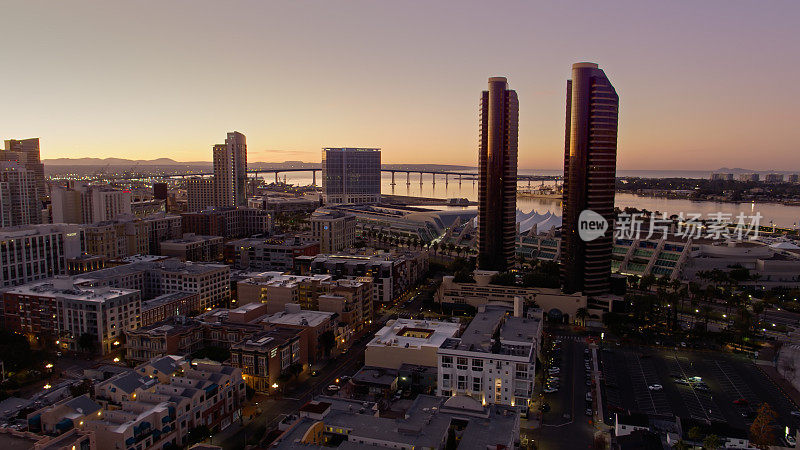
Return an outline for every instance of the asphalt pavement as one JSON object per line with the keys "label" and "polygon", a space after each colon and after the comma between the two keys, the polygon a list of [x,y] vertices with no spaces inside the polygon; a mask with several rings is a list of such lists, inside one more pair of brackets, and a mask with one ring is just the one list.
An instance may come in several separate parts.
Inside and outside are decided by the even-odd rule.
{"label": "asphalt pavement", "polygon": [[584,363],[584,349],[588,347],[581,337],[573,334],[566,330],[558,330],[557,334],[560,334],[562,363],[560,367],[560,387],[559,392],[551,394],[544,394],[544,401],[550,404],[550,411],[542,414],[542,425],[537,429],[525,432],[534,439],[538,449],[544,450],[572,448],[586,448],[592,445],[594,418],[585,415],[585,411],[587,407],[586,394],[592,388],[585,385],[586,381]]}

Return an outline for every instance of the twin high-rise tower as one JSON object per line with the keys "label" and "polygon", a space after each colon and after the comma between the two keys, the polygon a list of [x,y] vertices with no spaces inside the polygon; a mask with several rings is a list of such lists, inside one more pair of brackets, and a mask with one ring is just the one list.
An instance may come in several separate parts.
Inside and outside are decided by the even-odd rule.
{"label": "twin high-rise tower", "polygon": [[[603,71],[595,63],[577,63],[572,66],[572,79],[567,82],[562,232],[561,237],[561,278],[563,290],[568,293],[580,291],[587,295],[597,295],[609,291],[614,211],[618,112],[619,100],[615,90]],[[518,140],[518,99],[515,91],[509,90],[506,78],[494,77],[489,79],[489,90],[482,93],[480,111],[478,251],[478,269],[503,271],[513,266],[515,253]],[[584,210],[591,210],[603,218],[608,224],[605,234],[593,240],[582,240],[579,231],[579,220]]]}
{"label": "twin high-rise tower", "polygon": [[[572,79],[567,81],[564,174],[563,207],[561,242],[561,279],[564,292],[570,293],[579,291],[590,296],[608,292],[610,283],[614,210],[619,98],[614,88],[602,70],[595,63],[575,63],[572,68]],[[609,224],[604,234],[593,240],[582,240],[579,229],[581,212],[590,210],[600,215]]]}
{"label": "twin high-rise tower", "polygon": [[519,105],[516,92],[508,89],[507,79],[503,77],[494,77],[489,79],[488,90],[482,92],[480,108],[479,180],[478,251],[478,269],[503,271],[513,266],[514,260],[516,229],[516,205],[518,146],[518,119]]}

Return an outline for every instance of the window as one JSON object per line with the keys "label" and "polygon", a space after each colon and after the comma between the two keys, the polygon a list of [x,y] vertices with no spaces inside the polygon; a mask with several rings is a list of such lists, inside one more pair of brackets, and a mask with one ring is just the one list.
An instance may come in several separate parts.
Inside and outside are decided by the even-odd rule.
{"label": "window", "polygon": [[478,377],[473,377],[472,382],[472,391],[474,392],[478,392],[482,391],[482,378]]}
{"label": "window", "polygon": [[442,356],[441,362],[441,366],[444,368],[450,368],[452,367],[453,359],[451,356]]}
{"label": "window", "polygon": [[467,358],[463,357],[458,357],[457,360],[457,370],[467,370],[468,360]]}
{"label": "window", "polygon": [[442,388],[445,389],[449,389],[451,386],[451,375],[446,373],[442,375]]}
{"label": "window", "polygon": [[483,360],[481,359],[472,359],[472,371],[482,372],[483,370]]}
{"label": "window", "polygon": [[518,364],[520,363],[516,364],[516,368],[515,377],[518,379],[527,379],[528,377],[527,364]]}
{"label": "window", "polygon": [[458,378],[457,385],[457,389],[460,391],[465,391],[466,389],[466,376],[462,375],[459,375]]}

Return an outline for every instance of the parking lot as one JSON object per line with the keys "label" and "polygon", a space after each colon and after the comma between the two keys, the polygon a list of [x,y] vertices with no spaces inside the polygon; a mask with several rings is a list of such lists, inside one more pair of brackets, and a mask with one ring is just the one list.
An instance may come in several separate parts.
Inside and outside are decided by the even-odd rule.
{"label": "parking lot", "polygon": [[680,350],[605,348],[600,353],[600,361],[603,377],[604,421],[613,426],[614,412],[632,411],[655,415],[676,415],[706,422],[723,422],[735,427],[745,429],[751,424],[761,403],[766,402],[778,413],[778,429],[782,430],[786,425],[797,426],[797,419],[790,414],[799,408],[753,363],[741,358],[719,353],[699,352]]}

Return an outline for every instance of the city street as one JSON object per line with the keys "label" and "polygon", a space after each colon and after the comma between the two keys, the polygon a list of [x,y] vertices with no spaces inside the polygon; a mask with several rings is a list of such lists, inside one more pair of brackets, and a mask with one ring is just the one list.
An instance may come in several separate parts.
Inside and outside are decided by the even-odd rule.
{"label": "city street", "polygon": [[[290,414],[317,395],[328,395],[325,388],[334,383],[337,378],[354,375],[363,365],[365,348],[375,332],[393,316],[404,311],[401,304],[416,294],[416,289],[411,289],[400,298],[395,306],[383,311],[382,316],[374,321],[372,327],[363,333],[361,338],[353,343],[350,349],[318,371],[318,376],[313,377],[305,373],[281,394],[276,397],[256,395],[250,404],[258,403],[256,411],[261,410],[250,420],[246,417],[242,418],[245,424],[237,423],[215,435],[212,442],[227,449],[242,449],[246,438],[251,443],[255,434],[263,435],[265,431],[273,428],[285,415]],[[417,304],[422,302],[418,299],[413,303]],[[420,306],[409,305],[409,309]]]}
{"label": "city street", "polygon": [[560,367],[560,388],[557,393],[545,394],[543,398],[550,406],[550,411],[542,415],[542,424],[539,428],[528,433],[535,441],[538,449],[547,450],[569,448],[583,448],[591,446],[593,433],[593,417],[587,417],[584,412],[588,406],[585,398],[586,393],[592,388],[585,386],[584,351],[587,347],[582,337],[570,333],[565,329],[559,329],[555,331],[562,336],[555,337],[561,340],[561,351],[562,363]]}

